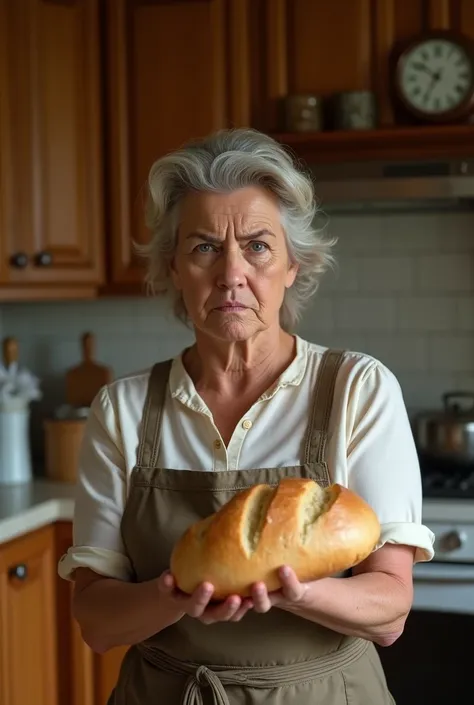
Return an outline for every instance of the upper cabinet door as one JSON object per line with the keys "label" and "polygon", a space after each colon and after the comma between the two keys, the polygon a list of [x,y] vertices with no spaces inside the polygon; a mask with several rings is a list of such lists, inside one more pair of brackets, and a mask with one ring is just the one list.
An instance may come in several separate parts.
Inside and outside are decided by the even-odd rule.
{"label": "upper cabinet door", "polygon": [[110,198],[108,220],[111,231],[111,286],[141,285],[144,270],[134,254],[133,242],[146,242],[150,236],[144,225],[144,191],[150,167],[156,159],[188,140],[227,126],[241,126],[249,124],[249,66],[247,29],[249,0],[108,0],[106,22],[108,37],[106,80],[108,84],[108,115],[106,123],[109,157],[108,180]]}
{"label": "upper cabinet door", "polygon": [[339,91],[368,88],[371,80],[370,52],[371,48],[371,0],[255,0],[253,7],[254,19],[253,23],[252,46],[254,61],[252,76],[254,101],[252,106],[255,125],[261,129],[272,132],[282,131],[282,99],[291,94],[315,94],[327,96]]}
{"label": "upper cabinet door", "polygon": [[0,112],[1,170],[0,235],[2,242],[2,283],[17,285],[99,285],[103,279],[102,154],[101,149],[99,7],[97,0],[0,0],[0,82],[3,88]]}

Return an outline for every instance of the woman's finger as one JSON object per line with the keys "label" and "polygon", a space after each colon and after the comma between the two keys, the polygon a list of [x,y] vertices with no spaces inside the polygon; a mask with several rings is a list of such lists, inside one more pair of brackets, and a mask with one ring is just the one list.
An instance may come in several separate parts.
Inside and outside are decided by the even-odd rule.
{"label": "woman's finger", "polygon": [[240,607],[230,619],[230,621],[235,622],[239,622],[245,615],[253,606],[252,600],[247,599],[242,602]]}
{"label": "woman's finger", "polygon": [[241,607],[242,601],[240,597],[234,595],[227,598],[222,602],[216,605],[209,606],[202,615],[200,619],[205,623],[208,624],[221,621],[230,621],[231,619]]}
{"label": "woman's finger", "polygon": [[281,591],[286,600],[293,602],[298,602],[304,594],[305,588],[300,582],[291,568],[287,566],[283,566],[279,572],[280,578],[282,585]]}
{"label": "woman's finger", "polygon": [[192,596],[186,596],[183,601],[185,610],[188,615],[195,618],[200,617],[208,606],[209,602],[212,598],[214,588],[212,584],[208,583],[203,583],[195,590]]}
{"label": "woman's finger", "polygon": [[255,611],[259,613],[263,613],[267,612],[271,609],[272,605],[265,583],[256,583],[252,588],[252,598],[253,604]]}
{"label": "woman's finger", "polygon": [[160,592],[167,593],[171,593],[175,588],[175,582],[172,574],[168,571],[163,572],[158,579],[158,588]]}

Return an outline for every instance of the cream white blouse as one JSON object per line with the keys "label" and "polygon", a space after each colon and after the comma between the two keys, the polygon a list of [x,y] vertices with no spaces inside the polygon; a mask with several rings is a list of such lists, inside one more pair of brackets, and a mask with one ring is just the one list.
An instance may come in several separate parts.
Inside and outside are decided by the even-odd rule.
{"label": "cream white blouse", "polygon": [[[388,542],[416,546],[415,561],[427,561],[433,557],[434,534],[421,523],[422,503],[420,469],[411,429],[400,386],[393,373],[379,361],[365,354],[348,351],[338,375],[330,424],[331,431],[327,460],[332,480],[354,490],[375,509],[382,527],[380,546]],[[294,465],[302,463],[303,443],[318,370],[325,348],[296,337],[297,356],[272,387],[264,393],[239,422],[226,448],[209,410],[197,392],[183,365],[181,354],[173,360],[163,419],[159,466],[171,469],[203,470],[208,472]],[[92,404],[81,452],[75,505],[73,545],[59,563],[59,575],[73,580],[75,567],[85,566],[102,575],[127,580],[131,575],[131,567],[121,538],[120,525],[130,486],[130,477],[136,462],[139,429],[142,417],[150,369],[117,380],[102,389]]]}

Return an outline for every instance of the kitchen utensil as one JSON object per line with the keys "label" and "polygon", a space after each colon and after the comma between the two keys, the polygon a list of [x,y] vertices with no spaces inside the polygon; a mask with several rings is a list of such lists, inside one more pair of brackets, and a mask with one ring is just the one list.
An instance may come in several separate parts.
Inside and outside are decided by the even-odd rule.
{"label": "kitchen utensil", "polygon": [[8,337],[3,340],[3,364],[0,363],[0,407],[6,409],[11,410],[14,408],[24,408],[33,400],[39,399],[42,396],[39,388],[39,381],[32,373],[25,369],[19,367],[18,358],[18,344],[15,338]]}
{"label": "kitchen utensil", "polygon": [[92,333],[88,332],[82,335],[82,351],[83,359],[81,363],[68,371],[66,375],[66,403],[73,407],[89,407],[97,393],[104,385],[109,384],[112,380],[113,375],[111,369],[94,361],[94,356],[95,340]]}
{"label": "kitchen utensil", "polygon": [[10,368],[18,363],[19,352],[18,343],[16,339],[12,337],[6,337],[3,342],[3,356],[4,364],[6,368]]}
{"label": "kitchen utensil", "polygon": [[413,430],[417,447],[424,453],[436,457],[466,462],[474,462],[474,392],[462,391],[451,391],[442,395],[443,409],[436,411],[428,411],[418,414],[414,419]]}
{"label": "kitchen utensil", "polygon": [[32,479],[32,465],[30,443],[30,401],[41,397],[36,377],[26,370],[20,370],[18,365],[19,351],[17,340],[10,337],[3,340],[3,363],[0,367],[0,485],[13,485],[27,483]]}

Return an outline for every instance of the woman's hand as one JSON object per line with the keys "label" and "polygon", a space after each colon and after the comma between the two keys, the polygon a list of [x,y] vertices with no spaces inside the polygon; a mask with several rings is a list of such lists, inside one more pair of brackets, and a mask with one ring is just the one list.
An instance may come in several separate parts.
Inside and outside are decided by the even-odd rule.
{"label": "woman's hand", "polygon": [[385,544],[353,569],[350,578],[329,577],[300,584],[292,570],[286,567],[280,568],[281,589],[269,594],[263,585],[255,584],[252,594],[255,610],[263,613],[275,606],[339,633],[370,640],[381,646],[391,645],[401,634],[412,604],[413,594],[412,572],[415,549],[409,546]]}
{"label": "woman's hand", "polygon": [[287,566],[282,566],[279,571],[279,576],[282,586],[279,591],[268,592],[264,583],[256,583],[252,589],[252,599],[255,611],[260,613],[264,613],[270,610],[274,606],[289,606],[304,602],[304,598],[307,593],[311,583],[301,583],[292,569]]}
{"label": "woman's hand", "polygon": [[171,572],[165,571],[158,580],[158,587],[161,599],[171,613],[177,615],[174,621],[178,621],[186,614],[206,624],[212,624],[218,622],[226,621],[238,622],[253,605],[252,600],[247,598],[242,598],[236,595],[230,596],[225,600],[218,603],[211,603],[214,587],[209,583],[202,583],[191,596],[181,592],[177,587]]}

